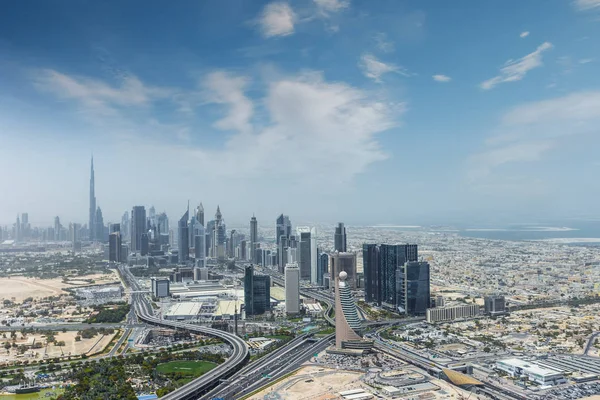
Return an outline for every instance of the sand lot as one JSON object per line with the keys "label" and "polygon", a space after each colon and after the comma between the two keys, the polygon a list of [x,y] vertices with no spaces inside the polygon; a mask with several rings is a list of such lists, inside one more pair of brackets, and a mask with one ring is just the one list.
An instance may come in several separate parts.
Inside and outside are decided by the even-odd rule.
{"label": "sand lot", "polygon": [[[29,278],[21,276],[14,276],[12,277],[0,278],[0,300],[6,299],[21,302],[26,298],[32,297],[37,299],[50,296],[56,296],[67,293],[61,289],[68,287],[76,287],[80,285],[72,283],[79,283],[83,286],[90,284],[83,281],[74,281],[69,284],[62,282],[62,278],[52,279],[43,279]],[[118,277],[114,274],[96,274],[83,277],[81,279],[94,279],[96,284],[112,282],[118,282]]]}
{"label": "sand lot", "polygon": [[[0,346],[0,363],[18,360],[36,359],[40,360],[46,358],[60,357],[63,353],[66,356],[83,354],[87,353],[91,354],[101,351],[111,340],[117,332],[112,335],[97,335],[93,338],[89,339],[82,339],[79,342],[75,341],[76,331],[69,331],[65,332],[56,332],[55,337],[57,341],[64,341],[66,345],[61,348],[52,344],[39,349],[28,349],[24,355],[17,355],[16,350],[12,348],[9,355],[4,348]],[[38,334],[28,334],[25,340],[21,340],[21,334],[18,332],[16,344],[18,345],[30,343],[33,337],[36,342],[46,343],[45,338]],[[7,339],[0,337],[0,342],[10,341],[10,333],[6,333]]]}

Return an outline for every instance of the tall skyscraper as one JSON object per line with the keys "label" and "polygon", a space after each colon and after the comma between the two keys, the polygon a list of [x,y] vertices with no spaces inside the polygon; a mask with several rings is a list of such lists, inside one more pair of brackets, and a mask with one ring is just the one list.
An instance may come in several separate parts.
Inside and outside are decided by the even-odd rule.
{"label": "tall skyscraper", "polygon": [[356,275],[357,277],[356,266],[356,255],[353,253],[343,252],[339,252],[335,251],[330,257],[331,271],[332,276],[338,276],[342,272],[346,272],[345,285],[354,291],[357,287],[357,282]]}
{"label": "tall skyscraper", "polygon": [[399,267],[404,265],[408,261],[418,261],[418,250],[416,244],[391,245],[387,244],[363,244],[363,268],[365,279],[365,300],[368,302],[374,302],[381,306],[393,309],[397,309],[398,296],[397,283],[397,271]]}
{"label": "tall skyscraper", "polygon": [[17,242],[21,241],[21,223],[19,215],[17,215],[17,217],[14,232],[14,240]]}
{"label": "tall skyscraper", "polygon": [[198,222],[199,220],[200,224],[204,226],[204,210],[202,202],[201,201],[196,211]]}
{"label": "tall skyscraper", "polygon": [[194,226],[194,249],[195,263],[197,267],[205,267],[205,253],[206,255],[205,246],[205,230],[203,225],[197,220]]}
{"label": "tall skyscraper", "polygon": [[161,213],[157,216],[157,223],[158,229],[160,234],[169,234],[169,221],[167,216],[165,212]]}
{"label": "tall skyscraper", "polygon": [[121,255],[122,248],[122,244],[121,235],[120,231],[114,231],[109,236],[109,261],[117,263],[118,262],[122,262],[123,258]]}
{"label": "tall skyscraper", "polygon": [[131,227],[130,216],[129,212],[126,211],[123,215],[121,219],[121,224],[120,229],[122,237],[122,241],[124,242],[130,240],[131,236]]}
{"label": "tall skyscraper", "polygon": [[258,242],[258,235],[257,220],[254,214],[250,221],[250,239],[251,257],[251,261],[255,263],[257,262],[256,255],[256,246]]}
{"label": "tall skyscraper", "polygon": [[189,261],[189,228],[188,224],[189,212],[189,205],[188,208],[179,221],[178,226],[178,260],[180,264]]}
{"label": "tall skyscraper", "polygon": [[54,220],[54,240],[56,241],[60,241],[61,239],[61,235],[62,227],[60,221],[60,219],[57,215]]}
{"label": "tall skyscraper", "polygon": [[149,209],[148,213],[148,217],[150,224],[151,227],[157,225],[156,215],[156,211],[154,206],[151,206]]}
{"label": "tall skyscraper", "polygon": [[131,245],[130,252],[141,252],[141,235],[146,232],[146,211],[144,206],[134,206],[131,213]]}
{"label": "tall skyscraper", "polygon": [[285,304],[286,314],[298,314],[300,310],[299,295],[299,285],[300,273],[297,263],[291,263],[286,265],[285,270]]}
{"label": "tall skyscraper", "polygon": [[397,306],[399,311],[408,315],[415,316],[425,315],[430,303],[430,267],[429,263],[425,262],[408,261],[403,265],[398,268],[397,275],[397,289],[398,295]]}
{"label": "tall skyscraper", "polygon": [[336,251],[343,252],[347,252],[346,230],[344,225],[341,221],[335,229],[334,240],[334,250]]}
{"label": "tall skyscraper", "polygon": [[289,238],[291,234],[292,230],[291,222],[290,221],[289,216],[281,214],[276,220],[276,240],[279,245],[281,236],[285,236]]}
{"label": "tall skyscraper", "polygon": [[104,231],[105,228],[103,219],[103,215],[100,207],[97,207],[95,220],[94,225],[95,223],[95,232],[94,236],[95,240],[101,242],[105,242]]}
{"label": "tall skyscraper", "polygon": [[361,330],[362,332],[362,324],[359,318],[355,302],[350,289],[346,282],[347,274],[342,271],[339,275],[335,277],[335,310],[336,316],[335,320],[336,346],[338,349],[351,348],[360,348],[362,343]]}
{"label": "tall skyscraper", "polygon": [[285,235],[281,235],[278,245],[277,253],[278,269],[279,273],[284,273],[284,269],[288,262],[289,262],[288,257],[289,238]]}
{"label": "tall skyscraper", "polygon": [[329,255],[326,253],[318,251],[318,266],[317,279],[317,283],[322,286],[324,283],[323,278],[325,274],[329,272]]}
{"label": "tall skyscraper", "polygon": [[308,280],[315,284],[317,283],[317,260],[316,229],[307,227],[297,227],[297,235],[300,240],[298,244],[298,262],[300,270],[301,279]]}
{"label": "tall skyscraper", "polygon": [[96,238],[95,236],[96,232],[95,221],[97,209],[96,203],[95,190],[94,166],[93,161],[93,155],[91,159],[90,183],[89,206],[89,221],[88,225],[89,235],[89,239],[93,242]]}
{"label": "tall skyscraper", "polygon": [[245,267],[244,284],[244,305],[247,316],[259,315],[270,309],[270,277],[267,275],[262,275],[254,274],[254,267],[250,265]]}

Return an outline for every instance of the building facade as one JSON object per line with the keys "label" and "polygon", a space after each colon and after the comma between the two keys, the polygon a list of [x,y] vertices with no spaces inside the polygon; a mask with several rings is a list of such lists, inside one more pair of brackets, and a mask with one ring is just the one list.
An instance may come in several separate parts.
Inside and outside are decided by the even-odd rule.
{"label": "building facade", "polygon": [[286,314],[291,315],[300,313],[299,288],[300,272],[297,263],[292,263],[285,266],[285,304]]}
{"label": "building facade", "polygon": [[270,310],[270,277],[266,275],[262,275],[254,274],[254,267],[251,265],[245,267],[244,284],[244,305],[246,313],[246,316],[251,316],[264,314],[266,311]]}
{"label": "building facade", "polygon": [[426,262],[421,262],[409,261],[397,269],[397,291],[398,295],[397,304],[397,310],[401,313],[413,316],[417,316],[426,315],[426,311],[429,307],[430,299],[430,265]]}
{"label": "building facade", "polygon": [[131,213],[131,240],[130,247],[132,252],[140,252],[141,248],[141,238],[142,234],[146,232],[146,211],[144,206],[134,206]]}
{"label": "building facade", "polygon": [[357,286],[356,256],[354,253],[343,252],[335,252],[330,256],[331,274],[338,277],[341,272],[346,272],[345,286],[349,287],[352,290],[356,290]]}
{"label": "building facade", "polygon": [[341,221],[335,229],[334,238],[334,250],[340,252],[346,252],[347,250],[346,229],[343,222],[342,224]]}
{"label": "building facade", "polygon": [[448,307],[441,307],[431,308],[427,309],[426,314],[427,322],[432,323],[448,321],[459,319],[475,317],[480,315],[480,307],[474,304],[472,305],[467,305]]}

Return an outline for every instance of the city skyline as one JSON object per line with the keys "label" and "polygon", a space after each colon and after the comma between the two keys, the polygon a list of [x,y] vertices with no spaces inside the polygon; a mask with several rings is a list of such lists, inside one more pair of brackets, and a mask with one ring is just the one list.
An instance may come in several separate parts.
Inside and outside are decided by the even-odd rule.
{"label": "city skyline", "polygon": [[[85,6],[49,1],[39,5],[34,13],[20,2],[10,2],[0,17],[0,122],[0,169],[6,172],[9,195],[0,202],[0,225],[12,224],[17,213],[30,212],[32,224],[50,225],[57,214],[64,221],[86,222],[88,172],[89,154],[94,153],[95,187],[105,221],[115,221],[134,204],[153,205],[175,216],[182,201],[201,198],[206,205],[221,204],[231,224],[246,221],[251,210],[260,221],[272,218],[272,210],[291,212],[294,221],[419,224],[459,221],[518,221],[593,216],[600,187],[588,184],[599,172],[597,124],[600,80],[596,73],[597,7],[587,7],[584,1],[551,2],[546,8],[514,0],[497,4],[455,4],[452,8],[415,1],[294,1],[279,14],[271,1],[205,6],[188,1],[166,11],[153,0],[144,5],[145,18],[138,18],[138,6],[110,2]],[[260,196],[244,196],[245,209],[239,207],[240,194],[260,192]]]}

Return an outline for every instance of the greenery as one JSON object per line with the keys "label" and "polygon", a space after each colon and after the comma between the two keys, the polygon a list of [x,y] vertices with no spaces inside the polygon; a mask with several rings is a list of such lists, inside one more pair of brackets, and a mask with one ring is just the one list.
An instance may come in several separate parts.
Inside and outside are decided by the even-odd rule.
{"label": "greenery", "polygon": [[95,309],[98,313],[87,320],[86,322],[91,323],[115,323],[123,321],[130,310],[130,304],[120,304],[118,305],[108,305],[96,306]]}
{"label": "greenery", "polygon": [[176,376],[178,374],[184,375],[188,375],[194,377],[199,376],[211,370],[217,365],[213,363],[205,361],[171,361],[171,362],[160,364],[156,367],[156,371],[163,374]]}

